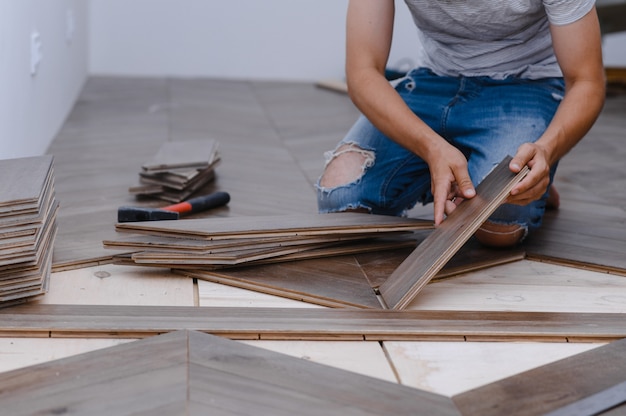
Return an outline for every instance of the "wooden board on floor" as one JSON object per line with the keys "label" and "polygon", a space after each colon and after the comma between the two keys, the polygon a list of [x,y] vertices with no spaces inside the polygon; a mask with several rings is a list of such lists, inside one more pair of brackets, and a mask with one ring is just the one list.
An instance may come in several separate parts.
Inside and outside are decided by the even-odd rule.
{"label": "wooden board on floor", "polygon": [[334,241],[273,247],[257,249],[235,249],[213,253],[196,254],[164,252],[138,252],[131,255],[129,259],[137,265],[155,266],[173,268],[187,268],[211,270],[265,264],[282,263],[289,261],[323,258],[330,258],[350,254],[386,251],[407,247],[415,248],[416,240],[410,236],[406,238],[370,238],[339,242]]}
{"label": "wooden board on floor", "polygon": [[[575,404],[586,398],[602,392],[626,381],[626,340],[620,340],[598,348],[539,367],[455,396],[453,399],[463,414],[485,416],[506,414],[525,415],[546,414],[563,408],[568,405]],[[582,414],[571,408],[565,414],[571,415],[584,414],[600,414],[617,403],[604,400],[605,407],[593,411],[589,408]],[[621,402],[616,404],[622,404],[625,397],[622,395]]]}
{"label": "wooden board on floor", "polygon": [[615,208],[609,213],[598,209],[592,214],[584,214],[587,207],[579,209],[575,203],[554,211],[546,212],[542,227],[531,234],[524,244],[529,259],[545,260],[567,265],[614,273],[626,276],[626,217],[626,212]]}
{"label": "wooden board on floor", "polygon": [[[496,249],[484,247],[476,239],[470,239],[446,264],[434,277],[433,280],[438,280],[495,266],[522,260],[526,257],[524,247],[517,247],[502,249]],[[358,254],[355,257],[373,288],[377,288],[386,281],[394,271],[415,249],[409,248],[403,248],[392,251]],[[424,233],[422,240],[428,235]]]}
{"label": "wooden board on floor", "polygon": [[510,156],[502,161],[476,188],[477,195],[473,198],[463,201],[447,219],[435,229],[390,276],[379,288],[381,296],[388,307],[394,309],[403,309],[416,297],[418,293],[445,265],[461,247],[508,196],[511,189],[529,172],[527,166],[516,175],[509,170]]}
{"label": "wooden board on floor", "polygon": [[158,221],[152,222],[120,223],[116,224],[116,230],[137,233],[146,233],[150,235],[174,236],[210,240],[241,238],[258,238],[276,236],[311,236],[329,234],[367,234],[378,232],[414,231],[432,228],[432,222],[426,220],[402,218],[389,216],[354,213],[331,213],[329,214],[303,214],[197,219]]}
{"label": "wooden board on floor", "polygon": [[370,286],[364,276],[361,269],[352,256],[342,256],[333,258],[325,258],[239,268],[207,271],[197,270],[179,270],[178,273],[195,278],[233,286],[331,307],[382,308],[374,290]]}
{"label": "wooden board on floor", "polygon": [[[381,308],[380,302],[374,298],[374,291],[403,260],[410,254],[418,240],[408,247],[381,246],[377,251],[336,257],[323,256],[318,259],[296,259],[289,261],[284,261],[280,258],[267,259],[267,265],[262,262],[254,262],[249,266],[233,268],[186,270],[174,271],[191,277],[260,292],[332,307],[366,307]],[[522,260],[525,252],[518,249],[495,251],[471,244],[469,248],[463,249],[435,276],[435,280],[441,279],[499,264]],[[293,256],[301,255],[305,258],[307,251]]]}
{"label": "wooden board on floor", "polygon": [[142,165],[143,172],[150,172],[169,171],[170,169],[191,168],[205,168],[213,164],[218,156],[219,143],[213,139],[197,139],[199,140],[170,141],[163,143],[159,149],[153,157]]}
{"label": "wooden board on floor", "polygon": [[[104,247],[119,250],[139,252],[181,253],[196,254],[208,254],[228,252],[232,250],[261,249],[284,247],[300,245],[310,245],[322,243],[337,243],[361,240],[380,236],[374,233],[370,234],[342,235],[329,234],[314,236],[271,237],[221,240],[200,240],[168,237],[144,235],[134,235],[118,238],[114,240],[103,240]],[[413,233],[400,232],[400,236]],[[386,233],[387,237],[395,233]]]}
{"label": "wooden board on floor", "polygon": [[344,413],[348,409],[364,414],[460,415],[449,398],[377,379],[291,357],[286,355],[196,332],[182,331],[116,346],[14,371],[0,375],[0,381],[4,387],[0,395],[0,404],[4,411],[14,415],[42,413],[54,409],[68,409],[75,413],[95,415],[156,414],[267,414],[280,415],[295,414],[308,415]]}
{"label": "wooden board on floor", "polygon": [[445,339],[463,341],[467,339],[497,341],[529,340],[555,342],[607,342],[626,337],[626,324],[621,313],[564,313],[518,312],[444,311],[405,311],[362,309],[290,308],[257,308],[148,306],[58,305],[40,305],[32,303],[0,310],[0,336],[35,336],[32,334],[47,334],[54,337],[139,337],[185,329],[192,329],[234,339],[276,339],[327,340],[336,339],[359,340],[412,340]]}
{"label": "wooden board on floor", "polygon": [[0,213],[2,216],[9,215],[14,215],[24,212],[37,211],[41,203],[52,173],[53,165],[53,157],[48,155],[46,156],[41,156],[11,159],[7,159],[0,161],[0,177],[3,179],[0,182]]}

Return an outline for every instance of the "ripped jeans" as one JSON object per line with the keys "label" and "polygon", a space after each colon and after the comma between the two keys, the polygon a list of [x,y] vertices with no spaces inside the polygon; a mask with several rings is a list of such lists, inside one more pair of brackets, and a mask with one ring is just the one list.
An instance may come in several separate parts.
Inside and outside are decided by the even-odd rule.
{"label": "ripped jeans", "polygon": [[[506,155],[515,155],[520,144],[536,141],[546,129],[564,95],[564,84],[561,78],[530,80],[511,77],[501,80],[484,77],[453,77],[437,76],[429,70],[421,68],[412,71],[395,86],[396,90],[412,111],[437,133],[461,151],[467,157],[469,174],[476,187]],[[334,150],[326,153],[327,166],[336,161],[340,154],[349,154],[361,162],[359,171],[340,185],[332,188],[322,186],[324,175],[316,183],[319,213],[361,209],[376,214],[402,216],[418,203],[427,204],[433,201],[429,170],[425,161],[385,136],[362,115]],[[538,227],[544,214],[547,196],[547,191],[541,199],[525,206],[502,204],[490,218],[491,222],[503,224],[519,224],[527,229]],[[556,170],[554,165],[551,170],[551,181]]]}

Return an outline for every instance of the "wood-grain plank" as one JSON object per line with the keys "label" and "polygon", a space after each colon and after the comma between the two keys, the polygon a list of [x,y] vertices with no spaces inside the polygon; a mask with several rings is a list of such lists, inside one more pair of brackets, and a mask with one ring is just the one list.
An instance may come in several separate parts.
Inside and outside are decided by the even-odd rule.
{"label": "wood-grain plank", "polygon": [[[484,246],[474,239],[470,239],[446,264],[432,279],[434,281],[496,266],[525,259],[526,255],[524,247],[517,247],[495,250]],[[415,248],[402,248],[397,250],[362,254],[356,254],[355,258],[362,268],[372,287],[377,288],[384,283],[399,265],[413,252]],[[420,244],[429,232],[417,239]]]}
{"label": "wood-grain plank", "polygon": [[306,415],[331,414],[354,415],[378,415],[382,414],[405,415],[458,415],[457,410],[448,398],[418,390],[277,353],[197,333],[190,333],[190,401],[204,404],[223,411],[237,414]]}
{"label": "wood-grain plank", "polygon": [[403,309],[416,297],[418,293],[452,257],[461,247],[508,196],[511,189],[529,172],[527,167],[523,169],[517,174],[513,174],[508,167],[511,157],[509,156],[502,161],[476,188],[477,195],[473,198],[463,201],[448,217],[444,222],[437,227],[389,277],[379,288],[381,296],[387,306],[393,309]]}
{"label": "wood-grain plank", "polygon": [[538,341],[571,338],[581,342],[587,339],[609,341],[626,337],[626,325],[620,313],[558,313],[522,312],[430,311],[404,311],[361,309],[276,308],[214,308],[150,306],[45,305],[25,304],[0,311],[0,333],[14,336],[45,332],[52,335],[75,336],[97,335],[104,337],[131,335],[138,338],[142,333],[146,336],[183,329],[197,330],[222,336],[236,338],[244,335],[247,340],[252,336],[259,338],[284,339],[340,339],[344,337],[374,340],[417,340],[447,336],[470,337],[474,339],[504,340],[508,341],[530,339]]}
{"label": "wood-grain plank", "polygon": [[187,399],[187,349],[178,335],[154,338],[115,346],[0,374],[0,382],[3,388],[0,394],[0,405],[4,413],[14,415],[53,414],[64,413],[98,415],[162,414],[185,414],[185,406]]}
{"label": "wood-grain plank", "polygon": [[626,367],[626,340],[620,340],[598,348],[534,369],[519,374],[455,396],[453,399],[464,415],[478,415],[483,416],[507,414],[526,415],[545,414],[603,391],[625,381]]}
{"label": "wood-grain plank", "polygon": [[365,234],[389,232],[422,230],[432,228],[432,222],[423,220],[357,213],[331,213],[327,214],[301,214],[281,215],[191,219],[183,221],[174,220],[150,222],[122,223],[116,224],[116,230],[124,232],[143,233],[154,235],[173,236],[211,240],[242,238],[259,238],[275,236],[284,236],[288,237],[333,234]]}
{"label": "wood-grain plank", "polygon": [[228,415],[232,414],[313,415],[319,414],[374,415],[385,413],[397,415],[460,415],[449,398],[277,353],[196,332],[181,331],[78,355],[1,374],[0,404],[4,412],[15,415],[74,413],[96,415],[152,414],[156,415],[189,414]]}
{"label": "wood-grain plank", "polygon": [[228,269],[208,271],[196,270],[182,270],[178,272],[186,276],[261,292],[314,303],[325,306],[336,307],[381,308],[381,305],[374,291],[368,283],[361,269],[352,256],[306,260],[233,269]]}

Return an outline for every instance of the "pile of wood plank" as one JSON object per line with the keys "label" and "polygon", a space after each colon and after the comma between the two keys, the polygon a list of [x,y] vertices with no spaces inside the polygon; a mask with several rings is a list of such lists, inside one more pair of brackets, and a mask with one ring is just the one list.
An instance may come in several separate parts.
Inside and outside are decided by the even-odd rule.
{"label": "pile of wood plank", "polygon": [[417,246],[415,230],[432,230],[432,221],[355,213],[339,213],[335,214],[294,214],[285,216],[223,217],[163,221],[119,223],[115,226],[118,232],[134,233],[132,236],[103,241],[104,247],[135,251],[124,260],[137,265],[176,268],[194,268],[213,269],[243,265],[263,264],[287,261],[394,249],[401,247],[413,247]]}
{"label": "pile of wood plank", "polygon": [[53,244],[57,229],[56,216],[59,204],[55,197],[53,165],[53,156],[43,156],[0,160],[0,238],[0,307],[22,302],[47,292],[52,264]]}
{"label": "pile of wood plank", "polygon": [[151,197],[177,203],[187,199],[197,191],[215,179],[215,167],[219,161],[218,142],[212,139],[202,139],[173,142],[165,142],[151,160],[143,164],[139,173],[139,185],[130,187],[129,192],[134,195]]}

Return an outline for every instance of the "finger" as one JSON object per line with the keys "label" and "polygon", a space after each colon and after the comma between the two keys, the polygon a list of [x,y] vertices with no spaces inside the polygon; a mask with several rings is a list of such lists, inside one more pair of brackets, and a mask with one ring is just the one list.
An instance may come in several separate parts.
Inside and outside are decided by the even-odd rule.
{"label": "finger", "polygon": [[549,184],[549,180],[547,179],[539,182],[531,186],[523,192],[514,195],[512,194],[507,198],[507,202],[518,205],[525,205],[531,202],[535,201],[539,199],[544,195],[548,188]]}
{"label": "finger", "polygon": [[511,189],[511,195],[514,196],[529,192],[534,189],[536,193],[541,191],[547,189],[549,182],[550,169],[547,164],[534,161],[529,162],[532,163],[531,169],[527,175]]}
{"label": "finger", "polygon": [[453,172],[456,179],[456,186],[458,190],[457,195],[464,198],[471,198],[475,196],[476,192],[468,172],[467,173],[467,169],[460,169]]}
{"label": "finger", "polygon": [[434,218],[435,226],[439,225],[443,221],[445,212],[446,200],[447,202],[446,194],[439,192],[435,188],[434,199]]}
{"label": "finger", "polygon": [[456,209],[457,205],[456,200],[446,200],[445,205],[445,214],[448,215],[449,215]]}
{"label": "finger", "polygon": [[533,158],[535,153],[535,149],[530,144],[526,143],[520,146],[516,154],[512,159],[509,164],[509,168],[512,172],[516,173],[520,172],[522,168],[528,164]]}

